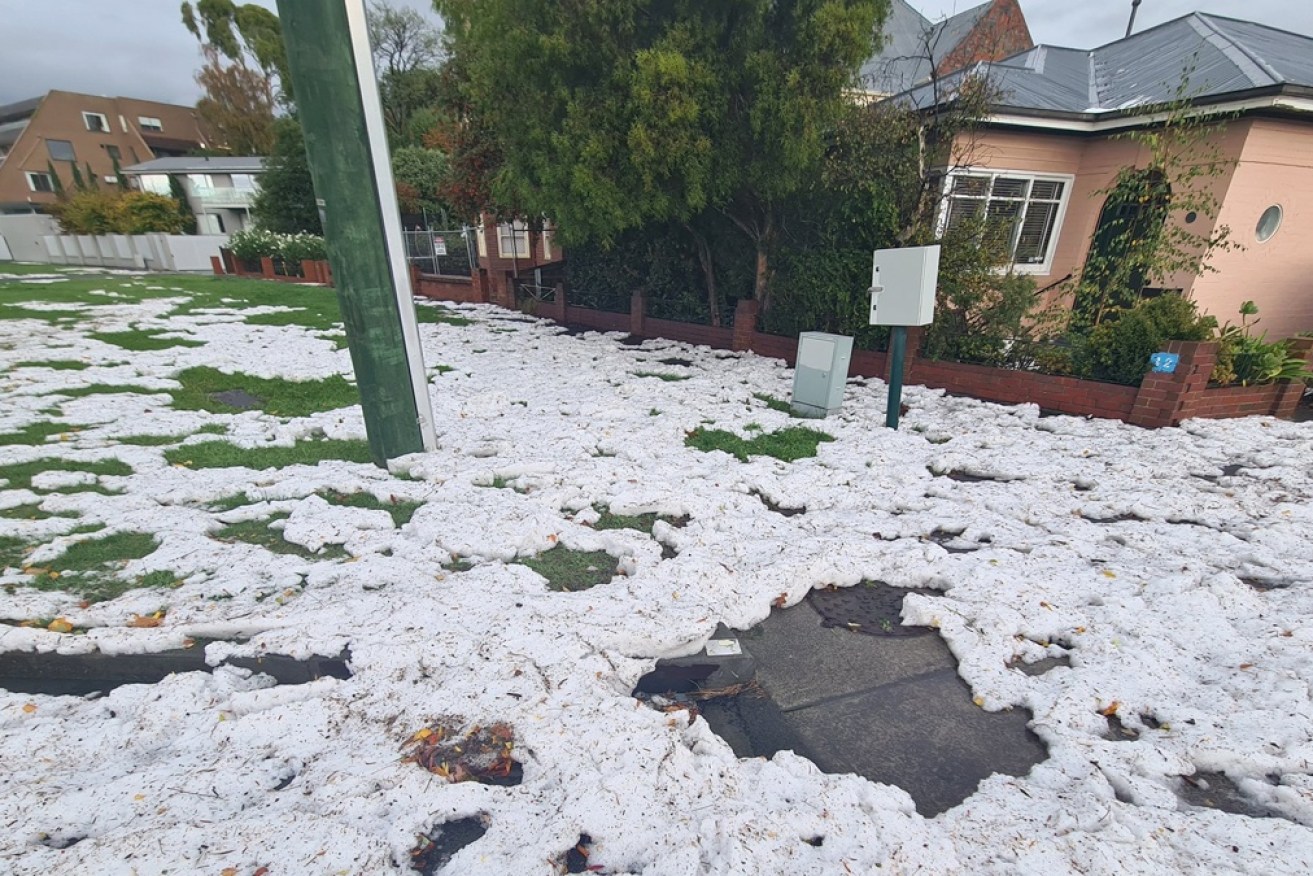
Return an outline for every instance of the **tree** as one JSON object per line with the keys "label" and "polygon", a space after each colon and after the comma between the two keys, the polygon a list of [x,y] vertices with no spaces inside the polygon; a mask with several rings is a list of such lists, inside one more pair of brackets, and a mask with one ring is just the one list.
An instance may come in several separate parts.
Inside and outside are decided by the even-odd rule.
{"label": "tree", "polygon": [[368,30],[376,69],[381,79],[425,67],[435,67],[442,58],[440,32],[415,9],[395,7],[382,0],[368,4]]}
{"label": "tree", "polygon": [[275,96],[271,80],[260,71],[237,63],[225,64],[219,50],[212,44],[203,47],[205,62],[194,78],[205,92],[196,105],[197,113],[206,124],[216,142],[222,145],[231,155],[269,155],[274,143],[274,116]]}
{"label": "tree", "polygon": [[183,25],[204,45],[212,46],[218,55],[242,67],[255,68],[269,81],[271,89],[290,105],[293,98],[279,19],[270,9],[251,3],[238,5],[229,0],[197,0],[195,6],[185,0],[180,8]]}
{"label": "tree", "polygon": [[197,221],[184,188],[178,176],[169,174],[170,196],[176,204],[178,212],[182,219],[182,232],[186,234],[195,234],[197,230]]}
{"label": "tree", "polygon": [[440,71],[428,68],[415,69],[384,74],[379,81],[380,98],[386,130],[391,148],[422,145],[425,135],[436,126],[438,119],[434,107],[441,98]]}
{"label": "tree", "polygon": [[844,103],[843,91],[872,49],[875,27],[888,10],[888,0],[737,0],[733,2],[626,0],[546,4],[532,0],[435,0],[448,23],[450,50],[467,77],[464,89],[474,117],[493,134],[501,162],[492,179],[492,197],[529,215],[550,214],[563,242],[610,241],[626,229],[668,221],[680,222],[696,237],[695,218],[708,208],[718,210],[752,242],[754,253],[754,293],[764,310],[769,308],[770,256],[779,235],[779,211],[784,200],[813,182],[824,152],[825,133]]}
{"label": "tree", "polygon": [[275,123],[275,140],[273,149],[261,177],[261,185],[252,210],[257,223],[265,230],[282,233],[308,232],[315,234],[323,234],[300,123],[293,118],[282,118]]}
{"label": "tree", "polygon": [[415,146],[398,148],[393,155],[392,164],[401,212],[409,214],[429,212],[442,215],[445,226],[448,212],[438,193],[446,175],[447,165],[446,158],[441,151]]}

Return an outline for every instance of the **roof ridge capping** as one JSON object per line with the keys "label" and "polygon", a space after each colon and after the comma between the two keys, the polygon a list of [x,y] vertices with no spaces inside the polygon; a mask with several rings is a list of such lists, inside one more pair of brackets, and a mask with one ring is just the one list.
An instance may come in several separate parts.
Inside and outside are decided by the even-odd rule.
{"label": "roof ridge capping", "polygon": [[[1225,33],[1208,19],[1212,16],[1196,12],[1188,16],[1189,25],[1207,42],[1223,53],[1255,86],[1280,83],[1286,81],[1275,69],[1260,57],[1251,51],[1239,41]],[[1252,22],[1240,22],[1246,24],[1255,24]]]}

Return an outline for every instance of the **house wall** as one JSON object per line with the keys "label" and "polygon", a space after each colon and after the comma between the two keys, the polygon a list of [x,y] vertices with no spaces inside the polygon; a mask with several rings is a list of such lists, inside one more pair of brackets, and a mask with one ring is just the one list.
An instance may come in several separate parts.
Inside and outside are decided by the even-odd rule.
{"label": "house wall", "polygon": [[[80,169],[84,174],[87,163],[104,184],[104,178],[113,174],[113,162],[107,147],[118,147],[122,167],[155,157],[139,129],[138,117],[145,116],[161,119],[163,135],[201,144],[203,137],[192,110],[186,107],[133,99],[100,97],[52,90],[41,102],[0,168],[0,204],[31,204],[42,208],[54,202],[54,194],[30,191],[25,171],[46,173],[51,162],[66,188],[72,185],[72,169],[67,161],[50,161],[46,140],[70,140]],[[103,114],[108,124],[108,132],[88,131],[82,116],[83,111]]]}
{"label": "house wall", "polygon": [[[1243,301],[1252,300],[1259,306],[1259,329],[1275,340],[1313,329],[1313,186],[1313,130],[1305,123],[1275,119],[1255,119],[1247,124],[1247,134],[1218,221],[1230,227],[1232,240],[1244,248],[1216,254],[1210,262],[1217,272],[1201,275],[1193,285],[1193,299],[1222,322],[1239,323],[1238,309]],[[1279,230],[1266,242],[1258,242],[1255,228],[1263,212],[1271,205],[1280,205],[1283,215]]]}
{"label": "house wall", "polygon": [[[1032,275],[1041,289],[1049,288],[1049,300],[1070,304],[1073,292],[1067,278],[1078,278],[1087,258],[1108,190],[1122,167],[1147,165],[1149,150],[1133,140],[1113,134],[1096,136],[1034,130],[986,129],[975,142],[958,142],[958,152],[969,156],[969,165],[988,168],[1073,175],[1073,180],[1050,268],[1046,273]],[[1228,216],[1254,208],[1242,200],[1232,201],[1236,178],[1254,192],[1248,199],[1262,199],[1264,188],[1298,157],[1291,140],[1295,131],[1286,130],[1274,138],[1266,134],[1261,147],[1249,148],[1251,126],[1264,123],[1245,119],[1234,121],[1212,143],[1220,160],[1229,163],[1221,174],[1200,176],[1192,185],[1206,186],[1224,207],[1217,217],[1198,216],[1188,229],[1194,234],[1209,236],[1218,224],[1237,224]],[[1187,272],[1163,279],[1163,288],[1178,288],[1223,322],[1234,315],[1242,299],[1263,297],[1258,291],[1235,298],[1234,307],[1223,290],[1233,288],[1234,264],[1220,254],[1209,262],[1224,273],[1196,276]],[[1270,164],[1274,148],[1286,164],[1256,175],[1251,156],[1263,156],[1259,166]],[[1276,302],[1289,293],[1270,285],[1264,294],[1274,312],[1282,308]],[[1250,239],[1260,210],[1245,221]],[[1284,275],[1285,269],[1272,266],[1271,272]],[[1306,184],[1313,187],[1313,169]]]}

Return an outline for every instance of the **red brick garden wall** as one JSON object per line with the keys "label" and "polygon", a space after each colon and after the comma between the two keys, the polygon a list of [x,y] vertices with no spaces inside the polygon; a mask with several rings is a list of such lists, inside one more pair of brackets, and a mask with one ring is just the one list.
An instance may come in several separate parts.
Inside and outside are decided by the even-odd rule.
{"label": "red brick garden wall", "polygon": [[[904,382],[1005,404],[1033,403],[1046,410],[1075,415],[1115,419],[1150,428],[1175,425],[1188,418],[1227,418],[1266,414],[1286,418],[1293,416],[1302,394],[1303,382],[1286,382],[1250,387],[1208,387],[1208,381],[1217,357],[1216,343],[1171,341],[1166,349],[1179,355],[1178,369],[1171,374],[1149,373],[1138,387],[1038,373],[921,358],[915,351],[919,350],[921,329],[910,328],[904,370]],[[553,300],[536,303],[535,314],[567,325],[600,331],[626,332],[641,338],[664,338],[717,348],[749,351],[794,363],[797,339],[756,332],[757,306],[755,301],[740,301],[735,312],[733,329],[649,318],[644,295],[635,292],[628,313],[607,312],[569,305],[564,288],[558,287]],[[482,269],[469,280],[414,274],[413,284],[416,295],[446,301],[502,304],[514,278]],[[855,376],[885,378],[888,365],[886,352],[854,351],[849,372]],[[1293,350],[1313,366],[1313,338],[1293,341]]]}

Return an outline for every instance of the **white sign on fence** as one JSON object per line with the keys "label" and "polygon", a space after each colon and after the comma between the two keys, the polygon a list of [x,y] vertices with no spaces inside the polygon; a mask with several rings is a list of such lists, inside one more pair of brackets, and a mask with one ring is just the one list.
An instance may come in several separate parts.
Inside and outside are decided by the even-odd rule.
{"label": "white sign on fence", "polygon": [[434,254],[438,256],[444,256],[448,254],[444,236],[433,236],[433,244]]}

